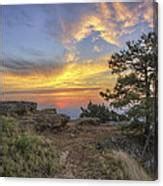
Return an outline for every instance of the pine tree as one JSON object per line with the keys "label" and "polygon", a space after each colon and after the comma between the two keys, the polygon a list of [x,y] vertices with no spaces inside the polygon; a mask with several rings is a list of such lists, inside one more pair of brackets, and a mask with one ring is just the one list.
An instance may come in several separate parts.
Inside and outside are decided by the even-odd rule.
{"label": "pine tree", "polygon": [[99,92],[103,98],[111,103],[111,105],[117,108],[122,108],[127,107],[128,109],[127,115],[137,121],[143,118],[144,124],[144,133],[146,137],[149,135],[151,128],[153,128],[155,123],[154,117],[156,117],[154,110],[157,104],[157,80],[158,82],[157,75],[157,59],[158,57],[157,52],[158,48],[157,41],[157,35],[154,33],[149,33],[148,35],[144,34],[141,37],[138,41],[126,42],[127,46],[126,49],[112,55],[110,60],[108,61],[109,67],[111,70],[112,74],[116,74],[118,76],[116,85],[113,90],[106,90],[106,92]]}

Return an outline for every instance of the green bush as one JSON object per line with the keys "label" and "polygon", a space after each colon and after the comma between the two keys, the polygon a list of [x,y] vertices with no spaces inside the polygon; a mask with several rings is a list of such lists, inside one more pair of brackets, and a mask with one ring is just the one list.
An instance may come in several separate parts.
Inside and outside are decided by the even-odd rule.
{"label": "green bush", "polygon": [[34,136],[31,136],[27,134],[24,134],[20,136],[16,139],[15,144],[16,147],[19,152],[20,150],[20,152],[25,154],[26,153],[31,152],[35,149],[33,148],[37,148],[37,145],[39,145],[39,141],[38,137]]}
{"label": "green bush", "polygon": [[81,106],[81,111],[82,111],[80,115],[80,117],[95,117],[99,118],[102,123],[104,123],[108,121],[118,121],[125,120],[126,118],[125,116],[117,114],[116,112],[112,111],[110,111],[103,103],[102,105],[94,104],[90,101],[88,104],[86,109],[82,107]]}

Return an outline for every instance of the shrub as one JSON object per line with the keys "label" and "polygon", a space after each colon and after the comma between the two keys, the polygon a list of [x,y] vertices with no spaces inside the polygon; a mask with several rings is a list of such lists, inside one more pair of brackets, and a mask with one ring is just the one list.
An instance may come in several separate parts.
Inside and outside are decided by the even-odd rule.
{"label": "shrub", "polygon": [[103,103],[102,105],[94,104],[90,101],[88,104],[86,109],[82,107],[81,106],[81,111],[82,111],[80,115],[80,117],[94,117],[99,118],[102,123],[109,121],[117,121],[121,119],[121,118],[123,119],[125,118],[121,116],[123,115],[118,115],[116,112],[112,111],[110,111]]}
{"label": "shrub", "polygon": [[0,117],[0,135],[2,139],[1,142],[1,147],[2,151],[0,155],[1,157],[0,159],[2,167],[0,171],[0,175],[6,177],[14,176],[15,177],[55,177],[55,176],[59,170],[59,155],[55,147],[50,140],[47,142],[44,137],[36,135],[35,133],[23,132],[18,124],[14,119],[6,117]]}

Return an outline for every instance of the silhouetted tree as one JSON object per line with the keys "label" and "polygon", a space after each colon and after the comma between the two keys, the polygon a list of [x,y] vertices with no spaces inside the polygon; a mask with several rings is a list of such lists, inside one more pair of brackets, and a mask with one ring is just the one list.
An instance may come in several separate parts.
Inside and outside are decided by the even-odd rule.
{"label": "silhouetted tree", "polygon": [[106,92],[100,92],[101,96],[106,100],[110,102],[114,107],[119,108],[127,107],[128,109],[127,115],[131,118],[141,121],[141,118],[144,122],[144,133],[146,137],[148,136],[152,127],[154,127],[155,122],[154,117],[156,117],[154,109],[156,109],[157,101],[157,59],[158,57],[157,52],[158,48],[157,41],[157,37],[155,33],[150,33],[148,34],[143,34],[139,41],[126,42],[127,46],[126,49],[112,55],[110,60],[108,62],[110,70],[111,68],[112,73],[118,76],[116,85],[113,90],[106,90]]}

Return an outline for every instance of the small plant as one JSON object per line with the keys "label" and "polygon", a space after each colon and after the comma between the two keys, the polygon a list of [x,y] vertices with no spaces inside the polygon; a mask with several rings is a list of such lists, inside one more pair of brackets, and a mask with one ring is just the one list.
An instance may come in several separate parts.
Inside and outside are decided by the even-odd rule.
{"label": "small plant", "polygon": [[39,145],[39,137],[33,136],[26,134],[22,134],[24,135],[19,136],[15,142],[15,145],[18,151],[20,151],[22,153],[26,153],[30,152],[34,150],[33,148],[37,148],[37,145]]}

